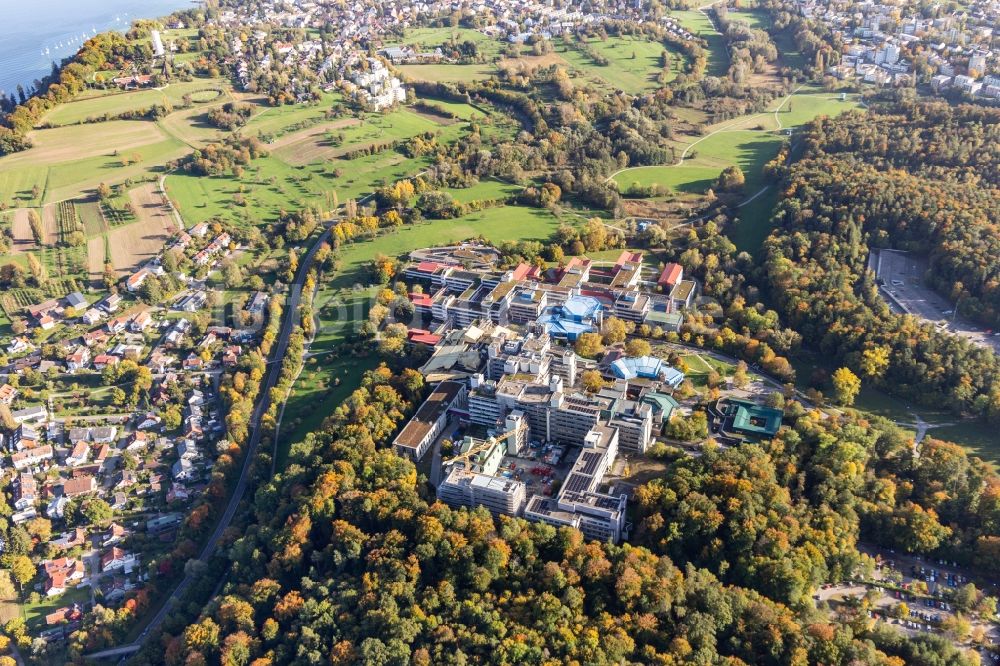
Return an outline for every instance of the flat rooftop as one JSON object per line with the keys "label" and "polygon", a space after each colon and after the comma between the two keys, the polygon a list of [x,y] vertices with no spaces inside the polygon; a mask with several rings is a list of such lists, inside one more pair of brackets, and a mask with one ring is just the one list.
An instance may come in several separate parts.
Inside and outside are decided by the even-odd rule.
{"label": "flat rooftop", "polygon": [[439,383],[395,439],[394,444],[408,448],[417,448],[437,421],[447,410],[456,397],[463,388],[463,383],[452,381],[444,381]]}

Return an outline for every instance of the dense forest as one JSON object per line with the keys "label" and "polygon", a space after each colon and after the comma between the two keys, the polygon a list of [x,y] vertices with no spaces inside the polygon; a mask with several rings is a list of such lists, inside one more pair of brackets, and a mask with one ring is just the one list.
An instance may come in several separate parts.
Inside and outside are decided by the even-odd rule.
{"label": "dense forest", "polygon": [[[943,638],[927,635],[909,641],[860,612],[835,620],[812,603],[808,592],[821,581],[841,579],[867,564],[853,550],[860,528],[880,532],[879,520],[890,519],[901,548],[912,538],[920,551],[936,535],[949,544],[967,526],[973,541],[996,529],[1000,506],[993,500],[998,480],[952,445],[932,444],[926,466],[913,462],[907,437],[890,423],[869,423],[850,416],[826,420],[792,402],[785,408],[793,427],[767,445],[675,459],[662,477],[639,489],[638,545],[587,544],[578,532],[507,518],[494,519],[484,510],[453,510],[435,501],[413,465],[385,446],[425,391],[422,377],[410,369],[396,374],[384,366],[367,374],[361,387],[294,451],[290,467],[256,493],[252,526],[230,542],[231,573],[220,592],[196,618],[155,647],[167,663],[506,664],[609,663],[676,664],[965,664],[970,663]],[[955,521],[955,528],[905,519],[921,501],[929,507],[923,513]]]}
{"label": "dense forest", "polygon": [[[925,281],[961,307],[961,312],[1000,329],[1000,193],[997,166],[1000,156],[1000,110],[969,106],[952,107],[940,102],[876,102],[868,114],[850,113],[835,119],[817,119],[806,137],[807,155],[783,174],[783,197],[774,216],[776,228],[766,243],[766,282],[786,322],[824,353],[857,369],[865,378],[918,401],[945,405],[956,411],[1000,418],[1000,366],[994,353],[908,317],[892,313],[880,297],[867,259],[872,248],[895,248],[929,256],[930,267]],[[865,363],[874,356],[886,358],[888,363]]]}

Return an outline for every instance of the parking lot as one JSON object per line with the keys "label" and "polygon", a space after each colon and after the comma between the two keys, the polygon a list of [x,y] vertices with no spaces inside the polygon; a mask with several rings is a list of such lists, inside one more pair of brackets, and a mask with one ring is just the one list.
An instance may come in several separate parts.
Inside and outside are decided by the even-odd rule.
{"label": "parking lot", "polygon": [[928,267],[927,260],[923,257],[909,253],[892,250],[880,250],[872,253],[870,262],[879,280],[881,294],[894,312],[912,315],[933,324],[943,331],[947,331],[966,338],[979,345],[989,347],[1000,353],[1000,336],[956,315],[955,305],[924,284],[923,277]]}
{"label": "parking lot", "polygon": [[[870,580],[824,585],[815,595],[815,600],[827,602],[834,606],[859,600],[867,596],[871,603],[867,614],[874,620],[890,624],[905,634],[931,633],[949,637],[945,628],[957,612],[952,598],[958,588],[970,582],[969,573],[947,562],[863,546],[858,549],[877,559],[878,564]],[[969,638],[955,643],[961,647],[977,647],[984,663],[998,663],[1000,659],[994,649],[1000,639],[1000,631],[995,623],[976,619],[972,613],[964,616],[972,620],[972,627],[982,631],[982,644],[975,646]],[[976,579],[979,590],[995,596],[998,588],[990,582]],[[906,603],[908,613],[904,616],[898,611],[901,603]]]}

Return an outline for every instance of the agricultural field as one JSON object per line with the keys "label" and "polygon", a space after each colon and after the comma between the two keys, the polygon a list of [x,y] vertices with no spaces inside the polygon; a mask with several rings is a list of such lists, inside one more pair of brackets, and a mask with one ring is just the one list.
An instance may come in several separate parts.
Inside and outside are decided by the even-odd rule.
{"label": "agricultural field", "polygon": [[46,204],[40,211],[42,223],[42,245],[51,246],[57,244],[60,238],[58,222],[56,218],[56,204]]}
{"label": "agricultural field", "polygon": [[5,169],[0,159],[0,201],[6,202],[10,207],[27,206],[35,206],[40,204],[43,196],[48,175],[48,167],[31,164],[23,164],[16,168]]}
{"label": "agricultural field", "polygon": [[145,146],[127,154],[128,166],[123,165],[122,157],[110,156],[101,156],[57,165],[50,167],[45,195],[45,201],[55,201],[90,197],[101,182],[120,183],[126,179],[139,180],[155,179],[162,165],[169,161],[181,158],[190,151],[190,147],[173,138],[162,142]]}
{"label": "agricultural field", "polygon": [[63,127],[33,131],[29,135],[35,146],[27,151],[6,156],[0,159],[0,169],[13,168],[28,163],[35,165],[44,164],[50,165],[117,153],[124,154],[141,147],[164,141],[167,137],[155,123],[144,121],[111,121],[80,127]]}
{"label": "agricultural field", "polygon": [[11,227],[13,239],[12,250],[14,254],[26,252],[37,247],[29,220],[29,209],[23,208],[13,210],[11,220]]}
{"label": "agricultural field", "polygon": [[135,211],[135,222],[115,227],[107,235],[107,242],[110,252],[111,263],[118,274],[123,275],[131,272],[156,255],[177,230],[170,210],[165,204],[162,196],[152,182],[128,192],[128,198]]}
{"label": "agricultural field", "polygon": [[[662,71],[662,54],[669,49],[660,42],[628,37],[611,37],[605,40],[595,38],[588,41],[588,46],[610,62],[607,66],[598,65],[587,54],[565,43],[558,53],[572,68],[580,71],[587,81],[603,88],[620,89],[631,94],[640,94],[660,87],[657,78]],[[683,65],[683,55],[670,49],[671,63],[668,80],[672,80]]]}

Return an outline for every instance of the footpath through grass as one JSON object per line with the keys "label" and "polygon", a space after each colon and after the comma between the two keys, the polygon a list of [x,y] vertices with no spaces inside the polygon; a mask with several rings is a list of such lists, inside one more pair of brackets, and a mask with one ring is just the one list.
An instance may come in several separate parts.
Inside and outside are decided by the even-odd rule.
{"label": "footpath through grass", "polygon": [[706,75],[720,77],[726,75],[729,65],[728,53],[723,36],[717,31],[710,18],[705,14],[696,9],[672,12],[670,16],[676,20],[686,29],[694,35],[703,39],[707,42],[707,64]]}

